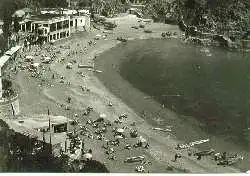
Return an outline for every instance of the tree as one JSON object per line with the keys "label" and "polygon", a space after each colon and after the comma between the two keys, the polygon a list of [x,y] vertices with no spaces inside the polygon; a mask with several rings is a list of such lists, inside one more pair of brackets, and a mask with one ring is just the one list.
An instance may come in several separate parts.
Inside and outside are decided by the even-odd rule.
{"label": "tree", "polygon": [[94,160],[91,160],[87,162],[85,166],[81,172],[92,173],[109,173],[109,171],[104,164],[98,161]]}
{"label": "tree", "polygon": [[51,7],[55,8],[62,7],[67,7],[68,4],[66,0],[42,0],[41,2],[41,6],[44,7]]}
{"label": "tree", "polygon": [[[13,32],[14,32],[11,27],[12,23],[12,16],[15,11],[19,9],[24,7],[25,4],[23,0],[3,0],[0,5],[0,18],[2,18],[4,23],[3,28],[3,34],[8,44],[8,40],[12,33]],[[17,31],[17,28],[16,29]]]}
{"label": "tree", "polygon": [[82,7],[89,7],[91,4],[91,0],[80,0],[79,2],[79,6]]}
{"label": "tree", "polygon": [[2,51],[3,52],[7,47],[7,42],[6,38],[2,35],[0,35],[0,51],[1,49],[0,53],[0,55]]}

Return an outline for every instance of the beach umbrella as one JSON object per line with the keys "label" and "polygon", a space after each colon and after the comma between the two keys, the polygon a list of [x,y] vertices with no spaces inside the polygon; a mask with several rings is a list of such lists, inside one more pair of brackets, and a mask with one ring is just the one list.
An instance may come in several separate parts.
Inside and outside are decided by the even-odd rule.
{"label": "beach umbrella", "polygon": [[32,66],[31,67],[35,68],[39,67],[40,64],[38,63],[34,63],[30,65]]}
{"label": "beach umbrella", "polygon": [[145,143],[146,141],[147,143],[147,140],[141,136],[139,138],[139,142]]}
{"label": "beach umbrella", "polygon": [[102,113],[101,115],[100,113],[100,118],[106,118],[108,116],[106,114]]}
{"label": "beach umbrella", "polygon": [[118,128],[116,131],[119,133],[124,133],[125,130],[121,128]]}
{"label": "beach umbrella", "polygon": [[43,58],[45,59],[43,60],[51,60],[51,58],[47,56]]}
{"label": "beach umbrella", "polygon": [[29,59],[33,59],[35,57],[31,56],[29,56],[29,55],[24,58]]}
{"label": "beach umbrella", "polygon": [[68,69],[72,69],[72,65],[74,65],[72,63],[68,63],[66,67]]}
{"label": "beach umbrella", "polygon": [[92,154],[91,153],[87,153],[82,156],[86,159],[90,159],[88,160],[92,159]]}
{"label": "beach umbrella", "polygon": [[44,60],[41,62],[46,63],[50,63],[51,61],[51,57],[46,57],[48,56],[45,57],[41,60]]}
{"label": "beach umbrella", "polygon": [[120,135],[118,135],[114,137],[116,138],[114,139],[122,139],[124,138]]}

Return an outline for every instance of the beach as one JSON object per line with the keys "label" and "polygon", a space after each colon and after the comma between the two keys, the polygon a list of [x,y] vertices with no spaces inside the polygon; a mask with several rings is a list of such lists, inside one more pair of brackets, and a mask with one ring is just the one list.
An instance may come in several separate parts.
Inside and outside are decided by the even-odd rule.
{"label": "beach", "polygon": [[[154,31],[151,33],[145,33],[143,29],[132,29],[131,26],[140,24],[135,16],[130,15],[111,19],[107,19],[111,21],[115,21],[118,26],[113,31],[108,33],[94,29],[87,33],[79,33],[73,34],[70,38],[56,42],[53,46],[47,45],[43,46],[42,51],[38,47],[34,47],[29,51],[27,51],[21,55],[33,55],[37,53],[49,54],[45,48],[52,48],[51,51],[56,53],[56,57],[51,64],[44,64],[45,69],[42,72],[42,78],[31,77],[31,73],[25,70],[20,70],[16,75],[12,74],[11,76],[16,87],[19,91],[20,107],[21,112],[20,116],[24,115],[41,114],[46,114],[48,107],[53,115],[63,115],[76,120],[81,124],[85,124],[88,119],[94,119],[98,118],[100,114],[106,114],[106,119],[112,122],[117,119],[120,115],[125,113],[128,117],[120,126],[131,128],[131,123],[135,122],[138,133],[149,141],[150,149],[143,149],[139,148],[130,150],[124,150],[121,146],[116,148],[116,159],[113,161],[108,159],[102,148],[103,142],[96,140],[84,138],[86,148],[91,148],[93,151],[93,158],[104,163],[111,172],[135,172],[135,164],[124,164],[123,162],[127,157],[139,155],[145,155],[152,165],[145,166],[146,170],[151,173],[180,172],[205,173],[228,173],[241,172],[237,168],[219,166],[209,157],[203,157],[202,160],[197,160],[196,157],[188,156],[188,150],[176,151],[177,144],[191,142],[189,137],[184,137],[180,140],[175,136],[175,131],[166,133],[152,130],[153,126],[146,121],[145,118],[153,118],[154,114],[146,113],[152,111],[159,111],[168,116],[169,125],[174,127],[175,124],[170,123],[176,119],[176,114],[165,108],[163,112],[162,106],[153,100],[147,100],[147,108],[141,104],[141,109],[134,110],[132,104],[127,104],[129,99],[138,100],[137,104],[142,103],[141,98],[147,96],[141,92],[134,89],[130,84],[119,82],[112,82],[112,76],[108,84],[113,84],[118,89],[111,91],[104,85],[108,83],[102,82],[97,74],[101,75],[103,70],[98,66],[93,68],[101,71],[95,71],[84,68],[78,68],[78,64],[90,65],[94,65],[100,57],[101,53],[106,52],[116,46],[126,44],[116,40],[117,37],[122,37],[130,40],[141,39],[160,38],[162,32],[170,31],[180,33],[177,26],[158,23],[145,24],[145,28]],[[182,122],[183,129],[178,132],[178,136],[185,134],[185,130],[193,131],[191,126],[186,125],[187,121]],[[86,117],[81,115],[88,106],[93,107],[94,111]],[[179,152],[183,156],[173,163],[174,155]],[[107,34],[107,37],[102,37],[98,40],[93,40],[97,34]],[[73,62],[72,69],[65,69],[68,62]],[[118,94],[126,94],[125,100],[120,98]],[[136,139],[128,139],[127,143],[133,143]],[[88,43],[91,40],[97,43],[90,46]],[[67,97],[71,97],[71,103],[67,104]],[[143,116],[138,113],[146,109]],[[193,130],[194,135],[200,132]],[[83,87],[88,89],[88,91],[83,90]],[[68,111],[64,106],[69,106]],[[111,102],[113,106],[107,106]],[[198,151],[194,147],[193,151]],[[40,59],[38,55],[37,61]],[[54,79],[50,78],[54,75]],[[59,81],[63,78],[63,82]]]}

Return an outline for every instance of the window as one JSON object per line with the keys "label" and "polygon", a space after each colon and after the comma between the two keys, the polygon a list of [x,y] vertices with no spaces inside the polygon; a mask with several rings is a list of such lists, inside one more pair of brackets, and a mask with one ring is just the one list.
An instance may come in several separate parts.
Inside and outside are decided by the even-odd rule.
{"label": "window", "polygon": [[56,23],[52,23],[50,26],[50,30],[51,32],[56,31]]}
{"label": "window", "polygon": [[54,128],[54,133],[58,133],[67,132],[67,124],[65,123],[66,124],[55,125]]}
{"label": "window", "polygon": [[25,32],[25,24],[22,24],[22,31]]}
{"label": "window", "polygon": [[63,29],[62,28],[62,23],[61,22],[57,22],[57,30]]}
{"label": "window", "polygon": [[39,35],[43,35],[43,30],[42,29],[38,29],[38,33]]}
{"label": "window", "polygon": [[70,21],[70,27],[74,26],[73,25],[73,21]]}
{"label": "window", "polygon": [[69,20],[65,20],[67,21],[63,21],[63,29],[65,29],[69,27]]}
{"label": "window", "polygon": [[26,28],[29,32],[31,29],[31,22],[30,21],[26,23]]}

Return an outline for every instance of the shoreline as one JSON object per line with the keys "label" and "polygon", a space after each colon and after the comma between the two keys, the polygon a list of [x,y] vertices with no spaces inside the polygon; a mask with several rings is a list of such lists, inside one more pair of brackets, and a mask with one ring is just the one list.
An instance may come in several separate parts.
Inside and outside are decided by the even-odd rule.
{"label": "shoreline", "polygon": [[[95,118],[99,114],[103,113],[107,114],[107,119],[111,121],[115,120],[120,114],[124,113],[128,114],[128,120],[124,122],[127,126],[133,122],[136,121],[139,134],[149,140],[150,147],[149,151],[146,151],[156,164],[155,168],[152,168],[152,172],[165,172],[169,172],[165,169],[169,164],[181,172],[185,170],[195,173],[241,172],[238,169],[230,167],[224,167],[218,166],[210,158],[205,158],[199,161],[194,157],[187,157],[187,152],[183,150],[183,157],[177,162],[172,162],[176,150],[174,149],[179,141],[173,136],[163,135],[152,130],[152,126],[143,119],[130,107],[123,100],[116,96],[99,80],[95,74],[103,74],[77,68],[77,64],[94,64],[93,58],[100,55],[121,43],[116,40],[117,36],[121,36],[130,39],[128,40],[142,39],[161,38],[161,32],[165,30],[176,30],[176,27],[163,24],[150,24],[150,28],[155,32],[148,34],[141,32],[136,32],[130,28],[134,23],[138,25],[137,18],[133,17],[133,21],[126,17],[111,19],[119,21],[118,28],[114,30],[113,34],[108,35],[108,40],[100,39],[94,47],[90,49],[84,54],[79,52],[73,56],[67,56],[68,51],[64,50],[58,58],[67,58],[63,63],[57,62],[50,65],[51,72],[55,73],[59,76],[65,76],[67,81],[71,81],[71,86],[62,85],[56,82],[49,81],[54,87],[36,88],[36,84],[40,84],[40,80],[27,79],[27,73],[18,74],[15,80],[21,88],[20,97],[20,101],[22,114],[33,114],[42,113],[47,106],[53,108],[53,114],[58,114],[68,116],[73,116],[74,112],[80,114],[85,106],[90,106],[95,107],[95,112],[90,118]],[[106,163],[111,172],[135,172],[131,167],[124,166],[122,158],[118,161],[108,161],[102,153],[98,142],[88,140],[87,147],[92,147],[98,144],[98,148],[94,150],[96,159]],[[76,36],[71,39],[56,42],[54,46],[65,45],[69,45],[75,50],[88,44],[86,39],[93,39],[100,31],[95,30],[90,32],[90,35],[86,37],[80,34],[80,38]],[[69,95],[72,97],[72,110],[62,112],[59,104],[65,103],[65,97]],[[75,58],[77,61],[72,70],[65,70],[65,63]],[[87,86],[91,90],[90,93],[81,92],[79,85]],[[113,104],[113,108],[106,108],[109,101]],[[169,117],[176,119],[170,111],[169,111]],[[77,75],[78,70],[82,72],[84,76]],[[87,120],[79,118],[79,122]],[[80,41],[80,46],[77,45]]]}
{"label": "shoreline", "polygon": [[[160,132],[160,134],[167,138],[172,137],[177,138],[178,143],[183,143],[190,142],[194,140],[209,138],[211,142],[194,147],[199,150],[205,150],[213,148],[217,152],[221,152],[226,151],[230,153],[239,153],[246,157],[243,159],[246,160],[244,166],[238,167],[236,168],[241,168],[243,172],[246,168],[249,154],[242,146],[235,145],[230,141],[226,141],[223,137],[208,133],[202,130],[204,124],[193,117],[191,117],[180,115],[173,111],[167,108],[162,108],[160,103],[153,99],[145,99],[148,95],[135,88],[126,80],[119,74],[119,68],[107,69],[115,65],[115,67],[119,67],[120,64],[122,64],[123,60],[114,58],[110,58],[113,54],[119,58],[119,52],[122,52],[122,49],[129,49],[122,46],[123,45],[117,45],[116,51],[110,50],[103,53],[98,61],[97,68],[104,71],[102,74],[96,74],[103,83],[106,88],[107,86],[112,93],[123,101],[131,108],[135,111],[137,115],[148,123],[151,127],[155,127],[168,128],[168,126],[172,126],[173,130],[171,135]],[[147,116],[143,118],[141,117],[142,113],[143,111]],[[132,49],[136,44],[130,43]],[[115,83],[113,86],[113,81]]]}
{"label": "shoreline", "polygon": [[[156,35],[156,36],[145,37],[134,38],[130,39],[130,40],[153,39],[161,39],[160,35]],[[144,127],[145,126],[145,122],[148,126],[148,128],[150,128],[155,127],[150,122],[150,124],[140,117],[139,112],[138,110],[135,110],[135,112],[139,118],[141,118],[143,122],[143,125],[140,125]],[[118,87],[120,87],[125,86],[129,86],[123,89],[137,89],[132,87],[132,85],[122,78],[121,77],[122,81],[124,81],[128,83],[121,84],[123,85]],[[157,107],[150,109],[162,109],[160,108],[160,104],[154,100],[151,100],[150,104]],[[136,94],[140,97],[146,96],[146,95],[138,90],[135,90],[133,91],[137,93],[132,94],[134,95]],[[136,99],[137,98],[133,98],[133,100],[129,101],[124,101],[124,97],[125,96],[120,96],[118,95],[119,98],[127,104],[132,101]],[[112,92],[111,93],[117,96],[117,94],[113,91],[115,90],[110,90],[110,86],[108,86],[104,83],[102,83],[106,88],[109,87],[108,89]],[[113,46],[108,50],[107,51],[103,51],[101,55],[97,56],[99,57],[103,56],[104,53],[105,55],[105,52],[109,52],[111,51],[109,50],[113,48]],[[167,134],[169,135],[160,134],[163,136],[168,138],[171,136],[172,138],[172,134]],[[98,72],[96,76],[97,76],[101,82],[105,81],[100,78],[102,76],[98,76]],[[142,130],[144,131],[144,135],[150,132],[146,131],[149,130],[150,129],[148,129],[147,130]],[[116,47],[123,44],[120,42],[119,42]],[[170,110],[166,110],[171,112],[169,112],[167,113],[176,114],[172,112]],[[134,112],[134,107],[129,106]],[[100,66],[100,69],[104,69],[102,68],[106,66]],[[119,85],[120,85],[120,82],[116,83]],[[129,94],[127,97],[131,97]],[[120,89],[118,88],[118,90],[122,90]],[[154,133],[152,129],[151,132],[153,132]],[[111,60],[114,61],[114,59]],[[138,94],[142,94],[140,95],[138,95]],[[189,120],[187,119],[186,119],[187,121]],[[236,168],[235,172],[237,170]],[[115,63],[114,65],[116,65]],[[111,77],[110,79],[112,79]],[[123,93],[125,93],[124,91]],[[141,102],[140,100],[139,102]],[[150,111],[149,109],[148,111]],[[174,116],[176,116],[175,114]],[[170,123],[169,125],[171,125]],[[177,141],[179,141],[178,139]],[[98,64],[97,65],[98,67]],[[99,70],[99,67],[98,68]],[[139,92],[141,93],[138,93]]]}

